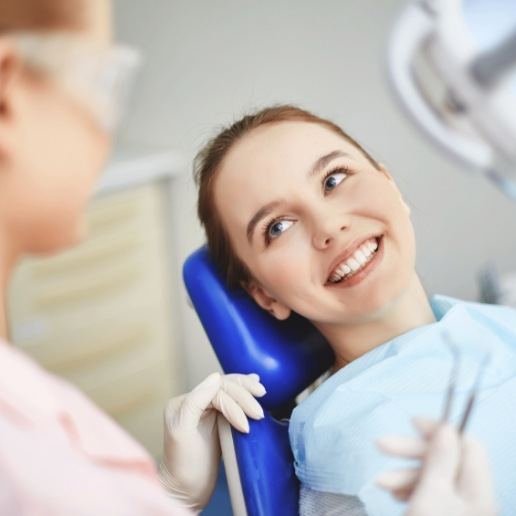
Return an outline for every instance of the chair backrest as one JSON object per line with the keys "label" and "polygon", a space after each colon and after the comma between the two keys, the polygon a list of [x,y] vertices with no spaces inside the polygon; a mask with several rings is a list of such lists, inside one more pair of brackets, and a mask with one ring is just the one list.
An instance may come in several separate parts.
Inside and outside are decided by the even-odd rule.
{"label": "chair backrest", "polygon": [[[217,272],[206,248],[202,247],[193,253],[185,262],[183,270],[184,281],[191,300],[225,373],[258,373],[268,393],[259,401],[265,409],[273,412],[291,403],[295,397],[329,368],[333,361],[333,353],[320,333],[304,318],[294,315],[285,321],[278,321],[256,305],[242,289],[229,290],[221,276]],[[250,433],[245,435],[233,429],[233,439],[248,516],[298,515],[298,483],[294,473],[288,438],[288,424],[268,415],[262,421],[250,421]]]}

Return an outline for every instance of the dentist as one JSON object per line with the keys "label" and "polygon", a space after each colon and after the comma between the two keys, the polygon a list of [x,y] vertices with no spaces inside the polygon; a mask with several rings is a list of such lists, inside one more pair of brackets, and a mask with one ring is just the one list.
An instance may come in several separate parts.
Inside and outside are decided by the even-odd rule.
{"label": "dentist", "polygon": [[386,472],[377,479],[378,485],[387,490],[397,499],[408,502],[406,516],[433,516],[437,515],[456,516],[496,516],[498,511],[487,453],[483,446],[476,440],[465,434],[460,434],[453,426],[432,420],[418,418],[413,421],[419,434],[419,438],[405,437],[384,437],[378,443],[380,450],[396,457],[420,460],[422,465],[418,468]]}
{"label": "dentist", "polygon": [[80,241],[84,234],[84,212],[110,147],[118,110],[118,103],[136,59],[130,49],[112,45],[109,0],[2,0],[0,10],[0,434],[0,514],[12,516],[131,515],[181,515],[200,510],[209,500],[215,484],[220,455],[215,414],[220,410],[237,429],[248,431],[247,416],[258,419],[264,414],[254,397],[266,393],[256,375],[211,375],[189,394],[172,399],[165,410],[164,457],[160,476],[146,451],[74,387],[47,372],[7,342],[5,296],[11,271],[23,256],[55,253]]}

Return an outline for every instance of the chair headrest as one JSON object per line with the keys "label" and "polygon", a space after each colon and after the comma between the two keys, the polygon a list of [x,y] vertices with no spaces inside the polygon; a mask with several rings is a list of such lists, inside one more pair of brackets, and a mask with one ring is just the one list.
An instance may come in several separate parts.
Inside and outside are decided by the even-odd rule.
{"label": "chair headrest", "polygon": [[299,315],[295,314],[285,321],[278,321],[258,306],[243,289],[230,290],[214,266],[206,247],[201,247],[186,260],[183,270],[184,281],[191,300],[225,373],[257,373],[268,392],[260,401],[264,407],[270,410],[289,403],[301,392],[329,368],[334,360],[333,352],[325,340],[313,325]]}

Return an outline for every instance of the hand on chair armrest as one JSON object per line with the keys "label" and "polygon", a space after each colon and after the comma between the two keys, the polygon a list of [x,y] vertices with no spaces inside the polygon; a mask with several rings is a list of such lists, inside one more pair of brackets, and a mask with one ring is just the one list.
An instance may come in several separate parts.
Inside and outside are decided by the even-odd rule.
{"label": "hand on chair armrest", "polygon": [[205,507],[211,497],[216,482],[220,457],[220,446],[216,421],[217,412],[221,412],[233,427],[245,433],[249,431],[247,416],[257,420],[263,418],[263,410],[253,396],[259,397],[265,395],[265,389],[255,374],[246,375],[238,374],[221,375],[214,372],[188,394],[170,399],[165,410],[164,433],[164,456],[161,468],[161,476],[164,486],[187,507],[198,511]]}

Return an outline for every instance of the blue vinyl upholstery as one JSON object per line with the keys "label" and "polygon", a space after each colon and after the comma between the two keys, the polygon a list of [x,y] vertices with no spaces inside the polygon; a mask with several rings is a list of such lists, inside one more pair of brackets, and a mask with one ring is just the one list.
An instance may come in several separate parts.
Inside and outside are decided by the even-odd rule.
{"label": "blue vinyl upholstery", "polygon": [[262,421],[250,421],[250,432],[247,436],[233,429],[233,439],[248,516],[292,516],[298,514],[298,501],[299,485],[294,473],[288,437],[288,422],[276,420],[271,414],[292,403],[295,397],[329,368],[333,361],[333,353],[319,332],[306,319],[294,314],[287,321],[278,321],[256,305],[252,299],[241,289],[230,291],[214,267],[206,248],[202,247],[193,253],[184,264],[183,274],[186,287],[192,302],[225,373],[257,373],[268,392],[260,401],[267,415]]}

